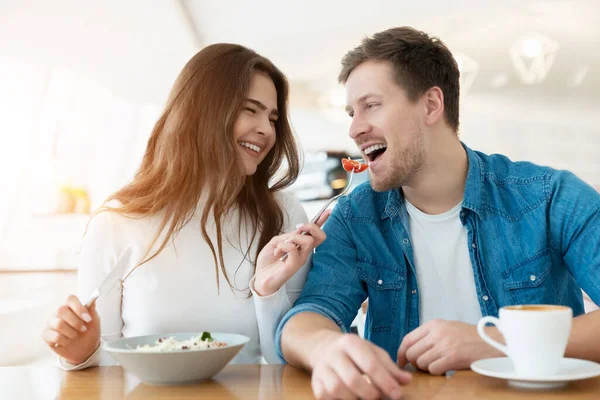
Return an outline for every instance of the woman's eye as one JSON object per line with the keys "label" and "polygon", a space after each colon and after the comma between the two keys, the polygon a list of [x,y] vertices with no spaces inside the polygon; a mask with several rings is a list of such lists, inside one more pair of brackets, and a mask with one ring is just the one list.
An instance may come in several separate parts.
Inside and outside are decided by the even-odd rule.
{"label": "woman's eye", "polygon": [[256,110],[252,108],[248,107],[247,106],[246,110],[253,114],[256,114]]}

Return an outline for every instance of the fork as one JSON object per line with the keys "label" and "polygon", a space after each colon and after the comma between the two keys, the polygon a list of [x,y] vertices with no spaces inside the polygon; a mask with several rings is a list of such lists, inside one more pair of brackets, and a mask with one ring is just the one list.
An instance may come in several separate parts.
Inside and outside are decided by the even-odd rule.
{"label": "fork", "polygon": [[[316,223],[322,215],[332,203],[341,197],[347,194],[351,186],[352,181],[354,174],[354,170],[351,170],[349,179],[348,183],[343,191],[326,202],[322,208],[318,212],[314,217],[314,218],[310,220],[310,223]],[[290,254],[286,253],[276,262],[281,261],[285,261]],[[300,234],[304,235],[309,234],[305,231]]]}

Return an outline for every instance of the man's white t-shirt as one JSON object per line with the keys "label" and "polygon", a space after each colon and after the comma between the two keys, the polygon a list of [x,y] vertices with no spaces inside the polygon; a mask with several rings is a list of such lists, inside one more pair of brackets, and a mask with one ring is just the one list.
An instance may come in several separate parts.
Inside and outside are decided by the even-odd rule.
{"label": "man's white t-shirt", "polygon": [[436,215],[427,215],[405,200],[406,208],[410,218],[410,233],[412,240],[413,253],[419,291],[420,305],[420,325],[435,319],[459,321],[475,325],[482,316],[476,290],[473,271],[468,248],[468,233],[466,227],[462,225],[459,216],[462,207],[462,203],[444,213]]}

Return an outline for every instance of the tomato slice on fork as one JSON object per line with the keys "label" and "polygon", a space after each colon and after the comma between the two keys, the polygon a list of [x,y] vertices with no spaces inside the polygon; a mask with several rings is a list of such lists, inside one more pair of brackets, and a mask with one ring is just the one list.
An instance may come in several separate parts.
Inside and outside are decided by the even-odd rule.
{"label": "tomato slice on fork", "polygon": [[365,171],[368,167],[368,165],[354,160],[352,160],[349,158],[345,158],[340,161],[342,161],[342,165],[345,171],[349,172],[360,173]]}

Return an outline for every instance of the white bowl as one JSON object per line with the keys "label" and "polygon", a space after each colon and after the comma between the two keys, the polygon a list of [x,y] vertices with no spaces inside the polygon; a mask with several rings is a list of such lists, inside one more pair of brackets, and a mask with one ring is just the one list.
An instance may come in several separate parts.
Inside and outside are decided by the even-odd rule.
{"label": "white bowl", "polygon": [[159,338],[172,337],[179,341],[186,340],[201,335],[202,331],[193,333],[171,333],[124,338],[106,342],[102,348],[126,370],[137,376],[143,382],[155,385],[175,385],[191,383],[209,379],[221,371],[239,352],[250,339],[243,335],[224,333],[211,333],[212,338],[216,341],[226,342],[227,346],[207,349],[191,349],[160,352],[135,350],[138,346],[149,345],[154,345]]}

